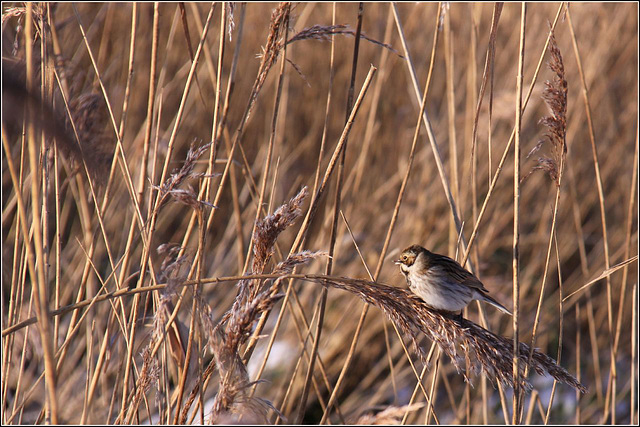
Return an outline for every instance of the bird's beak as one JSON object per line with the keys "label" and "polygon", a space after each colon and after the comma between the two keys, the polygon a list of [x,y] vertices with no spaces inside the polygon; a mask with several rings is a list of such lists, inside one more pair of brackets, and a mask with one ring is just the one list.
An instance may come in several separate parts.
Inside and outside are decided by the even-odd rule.
{"label": "bird's beak", "polygon": [[399,265],[401,264],[401,262],[398,258],[397,260],[394,260],[394,264]]}

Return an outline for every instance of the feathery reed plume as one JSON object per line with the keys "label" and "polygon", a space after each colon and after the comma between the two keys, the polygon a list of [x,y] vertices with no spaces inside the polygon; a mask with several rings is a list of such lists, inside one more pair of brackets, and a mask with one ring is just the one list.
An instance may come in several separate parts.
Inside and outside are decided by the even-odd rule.
{"label": "feathery reed plume", "polygon": [[[7,19],[15,17],[18,18],[19,28],[22,28],[22,22],[26,13],[26,8],[23,6],[8,6],[3,10],[2,15],[2,23],[4,24]],[[34,4],[32,10],[33,18],[35,24],[38,24],[42,17],[45,13],[44,7],[39,4]],[[37,31],[40,31],[39,27]]]}
{"label": "feathery reed plume", "polygon": [[182,184],[186,179],[193,178],[198,178],[204,176],[203,174],[194,174],[193,170],[199,157],[213,144],[210,142],[199,147],[195,147],[195,140],[191,145],[182,167],[173,171],[168,179],[162,184],[161,189],[164,193],[166,193]]}
{"label": "feathery reed plume", "polygon": [[287,203],[281,206],[272,214],[257,222],[253,238],[254,242],[253,250],[254,256],[252,267],[253,273],[263,272],[266,265],[273,253],[273,246],[278,236],[288,227],[294,223],[297,218],[301,215],[301,207],[304,200],[308,195],[308,190],[305,185],[300,192]]}
{"label": "feathery reed plume", "polygon": [[217,207],[207,201],[199,200],[195,192],[190,185],[188,190],[177,189],[181,184],[188,179],[192,179],[215,176],[202,173],[194,173],[193,170],[199,157],[213,144],[210,142],[196,148],[194,141],[188,151],[185,161],[180,169],[175,169],[160,187],[151,183],[151,187],[161,192],[162,198],[158,206],[162,206],[169,194],[179,202],[192,207],[195,211],[200,211],[205,207],[215,208]]}
{"label": "feathery reed plume", "polygon": [[163,293],[173,295],[175,295],[180,284],[182,284],[187,278],[187,274],[180,269],[189,259],[189,257],[185,255],[178,257],[179,252],[183,249],[178,243],[166,243],[158,246],[156,250],[159,255],[164,256],[158,275],[158,282],[167,282],[167,286],[163,289]]}
{"label": "feathery reed plume", "polygon": [[156,250],[157,254],[164,257],[161,265],[158,279],[162,281],[167,279],[172,271],[176,269],[173,267],[178,261],[177,255],[182,248],[179,244],[175,243],[165,243],[158,246]]}
{"label": "feathery reed plume", "polygon": [[397,425],[401,424],[402,418],[406,413],[415,411],[423,407],[425,403],[413,403],[415,404],[400,406],[391,406],[376,414],[366,414],[359,417],[353,424],[362,425]]}
{"label": "feathery reed plume", "polygon": [[296,253],[290,255],[283,261],[277,264],[273,271],[274,274],[290,274],[297,265],[304,264],[308,262],[313,259],[323,256],[328,256],[328,253],[325,251],[318,251],[314,252],[306,250]]}
{"label": "feathery reed plume", "polygon": [[[24,26],[24,21],[26,14],[26,6],[8,6],[7,8],[3,7],[2,16],[2,24],[5,25],[6,21],[12,18],[16,18],[17,22],[13,44],[13,48],[11,53],[14,57],[19,55],[20,43],[23,39],[22,33]],[[46,9],[42,4],[34,3],[32,6],[32,24],[34,27],[36,36],[42,34],[41,22],[43,21],[43,16],[46,15]],[[3,30],[3,37],[4,35],[4,28]]]}
{"label": "feathery reed plume", "polygon": [[[160,293],[158,304],[154,313],[152,338],[149,344],[150,349],[154,348],[156,342],[161,340],[165,331],[170,314],[174,309],[172,298],[178,295],[178,290],[182,284],[186,281],[191,264],[189,256],[177,256],[182,248],[180,245],[173,243],[166,243],[158,246],[156,250],[159,255],[165,255],[158,276],[158,281],[168,284]],[[185,333],[181,330],[181,326],[176,319],[168,329],[167,334],[169,350],[177,365],[181,368],[184,362],[186,354],[185,345]]]}
{"label": "feathery reed plume", "polygon": [[177,295],[180,287],[187,279],[189,268],[183,269],[182,267],[189,261],[189,257],[185,256],[177,256],[182,248],[178,244],[172,243],[165,243],[157,247],[157,254],[165,256],[158,274],[158,282],[163,282],[168,285],[160,292],[160,298],[154,319],[154,336],[158,337],[163,333],[166,322],[167,308],[171,298]]}
{"label": "feathery reed plume", "polygon": [[[252,407],[255,403],[251,399],[247,399],[244,390],[252,385],[247,378],[244,378],[243,370],[236,370],[234,366],[236,372],[236,376],[243,379],[239,382],[248,386],[237,390],[231,386],[231,394],[235,396],[236,402],[240,402],[244,405],[249,405],[250,409],[248,415],[242,418],[242,423],[259,422],[264,422],[266,415],[260,409],[266,406],[270,409],[274,409],[278,413],[277,409],[273,408],[269,402],[260,400],[258,407]],[[274,274],[289,274],[295,266],[306,263],[315,258],[326,255],[323,251],[314,252],[308,251],[303,251],[289,256],[283,261],[277,264],[273,271]],[[222,337],[220,328],[215,328],[212,312],[208,304],[204,303],[200,310],[205,330],[214,338],[215,345],[223,345]],[[196,386],[191,392],[182,410],[180,423],[185,423],[188,415],[188,410],[192,405],[200,388]],[[240,421],[234,415],[227,411],[220,413],[216,421],[221,424],[236,422]],[[203,378],[207,378],[212,374],[216,364],[212,363],[207,368],[203,374]],[[220,320],[220,324],[227,321],[231,316],[230,311]],[[220,397],[221,406],[224,406],[224,401],[230,401],[231,399]],[[277,292],[277,286],[269,288],[269,292]],[[233,366],[237,361],[225,364]],[[269,298],[265,292],[264,299]],[[249,415],[259,413],[259,416]],[[227,367],[226,372],[231,371]],[[279,296],[272,301],[275,302]]]}
{"label": "feathery reed plume", "polygon": [[[254,258],[251,271],[247,274],[259,274],[263,272],[273,252],[273,246],[279,234],[292,224],[301,214],[300,207],[304,199],[309,194],[306,185],[296,196],[280,207],[272,214],[259,221],[253,236]],[[251,326],[238,322],[238,313],[249,310],[247,309],[257,297],[263,282],[259,280],[241,280],[238,284],[239,290],[232,308],[221,320],[217,328],[221,328],[222,324],[227,323],[227,335],[236,338],[243,336],[244,329]],[[239,344],[228,340],[226,344],[232,348]],[[234,335],[228,333],[235,329]]]}
{"label": "feathery reed plume", "polygon": [[[280,279],[266,281],[257,279],[246,279],[239,282],[239,290],[231,310],[225,314],[210,334],[210,343],[219,373],[220,383],[211,414],[211,422],[218,421],[220,415],[248,414],[251,419],[266,422],[267,409],[275,409],[270,403],[250,396],[249,389],[252,384],[249,380],[245,365],[238,352],[239,348],[249,336],[254,323],[260,314],[271,309],[282,296],[277,293],[280,286]],[[297,195],[280,207],[272,214],[257,222],[253,238],[254,257],[250,274],[259,274],[263,273],[273,253],[273,247],[278,237],[285,229],[293,224],[302,214],[301,206],[308,193],[306,186]],[[273,273],[285,274],[291,271],[295,265],[304,263],[325,253],[304,251],[293,254],[274,268]]]}
{"label": "feathery reed plume", "polygon": [[[357,294],[364,301],[382,309],[385,313],[410,339],[416,351],[426,364],[426,354],[418,344],[421,334],[425,334],[428,338],[437,343],[441,350],[450,357],[457,370],[470,382],[469,374],[464,371],[465,352],[467,353],[471,372],[482,372],[491,380],[513,387],[515,385],[512,369],[512,341],[489,331],[470,321],[451,314],[441,313],[432,309],[418,296],[406,290],[365,280],[348,278],[319,278],[309,277],[304,279]],[[557,365],[553,359],[534,349],[531,367],[541,376],[546,372],[558,381],[569,385],[584,393],[588,390],[563,368]],[[530,349],[526,344],[520,343],[521,373],[518,377],[520,387],[530,391],[533,386],[523,377],[524,369]]]}
{"label": "feathery reed plume", "polygon": [[549,51],[552,59],[547,63],[549,67],[555,74],[553,81],[546,81],[542,96],[550,110],[551,114],[542,118],[539,122],[547,127],[547,132],[542,140],[532,149],[527,158],[539,150],[547,140],[552,146],[552,157],[541,156],[538,160],[538,164],[525,178],[536,170],[545,170],[558,187],[567,152],[566,139],[566,130],[567,94],[568,90],[562,57],[554,36],[551,30],[549,45]]}
{"label": "feathery reed plume", "polygon": [[188,189],[173,189],[168,192],[175,200],[190,207],[197,211],[203,210],[205,206],[213,209],[217,207],[209,202],[202,200],[198,199],[197,195],[191,185],[188,185]]}
{"label": "feathery reed plume", "polygon": [[281,2],[278,6],[272,13],[270,24],[269,32],[266,44],[262,49],[262,54],[259,55],[261,61],[257,77],[252,88],[248,105],[252,107],[254,101],[261,89],[265,81],[269,71],[275,62],[284,43],[278,41],[285,29],[286,24],[289,20],[291,6],[290,2]]}
{"label": "feathery reed plume", "polygon": [[[335,25],[314,25],[301,31],[289,39],[286,43],[288,45],[296,41],[309,40],[330,41],[332,35],[350,35],[355,37],[357,33],[344,24],[337,24]],[[394,53],[399,57],[404,59],[404,57],[391,46],[367,36],[361,32],[360,34],[360,38],[387,49]],[[309,87],[310,85],[300,67],[295,63],[289,59],[286,59],[289,63],[305,82]]]}
{"label": "feathery reed plume", "polygon": [[146,347],[143,351],[141,355],[143,359],[143,363],[139,378],[138,379],[136,388],[136,392],[130,405],[126,416],[127,423],[131,423],[144,394],[149,390],[150,386],[155,382],[157,387],[160,370],[157,360],[152,357],[152,351],[151,347]]}
{"label": "feathery reed plume", "polygon": [[[287,45],[297,41],[306,40],[311,40],[330,41],[332,35],[349,35],[355,37],[357,33],[348,27],[350,26],[343,24],[339,24],[335,25],[314,25],[304,29],[286,41]],[[369,37],[362,33],[361,32],[360,37],[374,44],[385,48],[396,54],[401,58],[405,58],[395,50],[392,46]]]}

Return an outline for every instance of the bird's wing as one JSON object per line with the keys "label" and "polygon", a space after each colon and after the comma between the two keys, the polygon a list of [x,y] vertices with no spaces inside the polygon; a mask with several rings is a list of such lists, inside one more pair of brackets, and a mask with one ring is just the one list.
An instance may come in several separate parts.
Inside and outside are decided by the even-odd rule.
{"label": "bird's wing", "polygon": [[461,266],[458,262],[448,257],[442,255],[438,255],[439,259],[439,263],[450,275],[453,278],[462,284],[470,288],[473,288],[485,293],[489,292],[484,286],[482,282],[474,275]]}

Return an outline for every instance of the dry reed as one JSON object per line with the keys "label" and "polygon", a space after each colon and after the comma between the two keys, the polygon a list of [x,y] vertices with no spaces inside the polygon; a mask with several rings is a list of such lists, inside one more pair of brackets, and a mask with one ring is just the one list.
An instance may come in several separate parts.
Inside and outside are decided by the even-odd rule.
{"label": "dry reed", "polygon": [[[249,379],[245,364],[239,353],[240,346],[245,343],[259,315],[270,310],[282,295],[277,294],[282,280],[271,280],[269,285],[257,278],[239,281],[237,294],[233,306],[209,332],[209,340],[214,356],[220,379],[219,388],[214,400],[210,421],[215,423],[223,413],[227,422],[230,416],[237,415],[238,421],[267,422],[267,409],[275,409],[270,402],[250,395],[249,391],[252,384]],[[305,186],[298,194],[271,214],[257,222],[253,238],[253,260],[250,274],[262,274],[274,252],[274,246],[277,238],[284,230],[292,225],[302,214],[301,206],[308,193]],[[305,263],[323,254],[305,251],[290,255],[283,261],[277,264],[272,273],[279,274],[287,274],[297,265]]]}
{"label": "dry reed", "polygon": [[[539,148],[524,165],[520,197],[520,311],[517,379],[512,373],[513,335],[508,319],[471,307],[462,319],[435,312],[406,290],[392,259],[396,251],[414,242],[464,261],[501,302],[510,296],[513,231],[513,129],[521,5],[394,3],[337,4],[144,4],[79,3],[3,4],[2,137],[3,206],[2,419],[4,424],[87,423],[297,422],[305,423],[499,423],[513,419],[511,386],[535,389],[518,397],[523,421],[534,423],[637,423],[637,172],[637,4],[528,4],[520,138],[525,153],[545,134]],[[348,88],[364,88],[346,127]],[[320,275],[326,264],[309,262],[330,253],[331,275]],[[424,79],[430,81],[423,117],[419,115]],[[361,28],[356,71],[352,72],[358,20]],[[292,192],[308,186],[315,198]]]}

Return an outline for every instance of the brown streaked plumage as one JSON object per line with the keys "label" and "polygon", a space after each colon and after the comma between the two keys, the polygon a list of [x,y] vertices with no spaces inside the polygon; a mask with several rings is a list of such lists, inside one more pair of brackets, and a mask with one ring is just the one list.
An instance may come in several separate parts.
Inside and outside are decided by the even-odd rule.
{"label": "brown streaked plumage", "polygon": [[510,311],[492,297],[488,295],[488,291],[480,280],[454,260],[446,256],[431,252],[419,245],[412,245],[404,250],[399,259],[395,261],[403,273],[412,292],[419,296],[429,305],[435,309],[450,312],[459,312],[463,309],[473,300],[477,300],[487,302],[505,313],[511,315]]}

